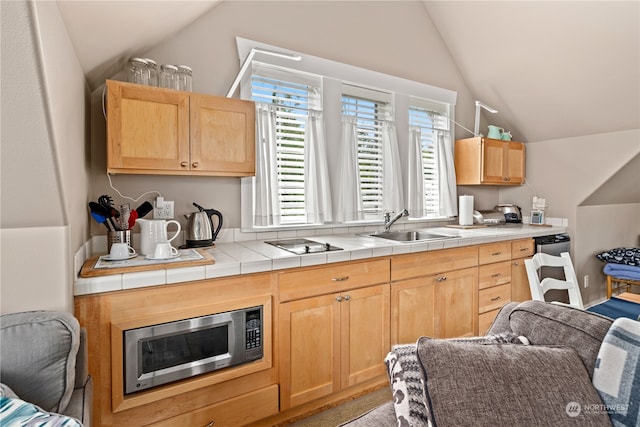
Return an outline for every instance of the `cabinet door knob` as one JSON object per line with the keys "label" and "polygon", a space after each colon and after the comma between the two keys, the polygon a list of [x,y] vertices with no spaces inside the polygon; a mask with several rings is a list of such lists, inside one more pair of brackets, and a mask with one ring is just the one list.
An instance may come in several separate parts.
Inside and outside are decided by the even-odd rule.
{"label": "cabinet door knob", "polygon": [[350,300],[350,296],[349,295],[345,295],[344,298],[345,301],[349,301]]}
{"label": "cabinet door knob", "polygon": [[343,298],[341,296],[337,296],[336,299],[337,302],[341,302]]}
{"label": "cabinet door knob", "polygon": [[197,162],[193,162],[192,165],[193,168],[197,168],[199,167],[199,163]]}
{"label": "cabinet door knob", "polygon": [[188,162],[182,162],[181,161],[180,166],[184,168],[188,167]]}
{"label": "cabinet door knob", "polygon": [[437,278],[436,281],[439,282],[445,281],[448,278],[445,276],[441,276]]}

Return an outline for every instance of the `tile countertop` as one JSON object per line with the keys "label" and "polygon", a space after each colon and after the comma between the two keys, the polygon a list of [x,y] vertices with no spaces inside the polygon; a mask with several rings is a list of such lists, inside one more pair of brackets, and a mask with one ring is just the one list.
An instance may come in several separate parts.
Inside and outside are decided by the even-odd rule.
{"label": "tile countertop", "polygon": [[312,240],[337,246],[344,250],[312,254],[296,255],[268,244],[261,240],[253,240],[228,243],[216,243],[216,247],[209,250],[215,260],[215,264],[195,267],[161,269],[150,271],[117,274],[88,278],[77,277],[74,288],[74,296],[84,295],[176,283],[217,278],[237,275],[363,259],[374,257],[411,253],[525,238],[566,233],[566,226],[558,226],[542,227],[523,224],[469,229],[463,229],[444,227],[434,227],[427,230],[460,236],[452,239],[428,242],[399,242],[357,234],[335,234],[317,235],[306,237]]}

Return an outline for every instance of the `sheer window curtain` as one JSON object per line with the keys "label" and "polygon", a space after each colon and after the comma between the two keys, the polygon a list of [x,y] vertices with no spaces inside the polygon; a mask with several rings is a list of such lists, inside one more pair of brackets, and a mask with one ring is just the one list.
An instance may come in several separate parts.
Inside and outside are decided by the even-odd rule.
{"label": "sheer window curtain", "polygon": [[256,103],[256,171],[254,191],[254,221],[256,226],[273,226],[280,225],[281,215],[279,202],[277,168],[276,110],[272,104]]}
{"label": "sheer window curtain", "polygon": [[356,221],[364,219],[364,210],[362,198],[360,190],[361,186],[359,173],[357,131],[356,120],[354,117],[342,116],[342,125],[341,163],[338,175],[338,182],[341,190],[337,196],[336,211],[336,220],[340,222]]}
{"label": "sheer window curtain", "polygon": [[308,223],[319,223],[330,222],[332,219],[332,209],[327,156],[327,146],[324,134],[324,123],[323,116],[321,112],[310,110],[306,126],[304,154],[305,158],[305,210]]}
{"label": "sheer window curtain", "polygon": [[421,134],[421,129],[417,127],[411,127],[409,131],[408,162],[408,171],[407,169],[408,179],[407,187],[408,199],[407,208],[411,218],[421,218],[426,215],[425,208],[425,189],[423,172],[424,168],[422,155]]}
{"label": "sheer window curtain", "polygon": [[441,131],[436,131],[438,168],[439,178],[440,215],[446,217],[452,217],[458,214],[457,198],[456,179],[455,168],[454,163],[453,144],[451,136]]}
{"label": "sheer window curtain", "polygon": [[382,122],[382,144],[383,152],[382,156],[383,164],[383,201],[382,206],[383,212],[398,212],[404,209],[404,195],[402,183],[402,173],[395,125],[389,121]]}

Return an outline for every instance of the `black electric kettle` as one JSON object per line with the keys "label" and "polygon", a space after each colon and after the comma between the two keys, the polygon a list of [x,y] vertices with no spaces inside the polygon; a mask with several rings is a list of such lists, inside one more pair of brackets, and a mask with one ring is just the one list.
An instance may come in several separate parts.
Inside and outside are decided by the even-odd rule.
{"label": "black electric kettle", "polygon": [[[194,202],[193,205],[200,210],[184,216],[188,222],[185,230],[186,234],[186,247],[200,247],[211,246],[215,240],[223,224],[223,217],[221,213],[214,209],[206,209]],[[218,223],[214,233],[214,228],[212,216],[216,215],[218,219]]]}

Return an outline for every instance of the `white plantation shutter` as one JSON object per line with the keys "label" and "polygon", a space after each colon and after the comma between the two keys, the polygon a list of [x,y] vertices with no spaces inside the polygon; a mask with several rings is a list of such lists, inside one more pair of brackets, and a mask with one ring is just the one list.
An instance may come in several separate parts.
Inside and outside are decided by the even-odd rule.
{"label": "white plantation shutter", "polygon": [[384,121],[390,120],[392,114],[389,94],[345,85],[343,89],[342,102],[342,116],[354,117],[356,125],[358,167],[362,207],[365,219],[378,217],[383,211],[383,134],[382,130]]}
{"label": "white plantation shutter", "polygon": [[300,73],[295,73],[264,64],[254,62],[251,82],[252,100],[257,103],[270,105],[275,112],[276,163],[275,172],[278,190],[279,212],[279,221],[267,225],[307,223],[307,216],[305,210],[305,137],[310,110],[320,110],[320,78]]}
{"label": "white plantation shutter", "polygon": [[[409,111],[409,126],[420,131],[413,133],[419,135],[419,143],[421,154],[423,188],[419,189],[424,192],[421,196],[424,204],[424,214],[428,217],[441,216],[443,211],[441,204],[441,185],[442,173],[439,164],[438,138],[444,138],[450,141],[451,135],[448,114],[449,105],[441,104],[424,100],[412,99]],[[420,188],[418,185],[413,188]]]}

